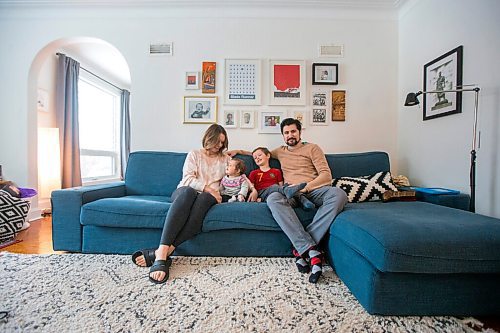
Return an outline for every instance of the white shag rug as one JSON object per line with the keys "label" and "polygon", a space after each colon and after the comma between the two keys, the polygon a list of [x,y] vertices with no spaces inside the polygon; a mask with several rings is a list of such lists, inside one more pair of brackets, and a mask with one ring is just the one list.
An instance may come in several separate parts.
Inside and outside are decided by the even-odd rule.
{"label": "white shag rug", "polygon": [[3,252],[0,256],[0,311],[9,311],[7,321],[0,322],[0,332],[254,332],[475,332],[481,330],[482,324],[473,318],[437,317],[393,317],[369,315],[329,267],[325,267],[323,276],[317,285],[309,284],[307,274],[303,275],[297,272],[293,258],[242,258],[174,257],[169,280],[165,285],[154,285],[147,279],[148,269],[134,266],[129,256],[76,254],[32,255],[22,255]]}

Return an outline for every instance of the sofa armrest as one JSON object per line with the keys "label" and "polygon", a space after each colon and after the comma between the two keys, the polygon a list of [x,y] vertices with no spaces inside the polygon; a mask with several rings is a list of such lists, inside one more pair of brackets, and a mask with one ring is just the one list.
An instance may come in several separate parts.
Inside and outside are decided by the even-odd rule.
{"label": "sofa armrest", "polygon": [[[455,194],[431,194],[419,191],[416,191],[416,199],[420,201],[431,203],[452,208],[468,211],[470,202],[470,195],[461,193]],[[408,187],[404,186],[397,189],[400,190],[414,190],[414,187]]]}
{"label": "sofa armrest", "polygon": [[52,212],[52,232],[53,246],[54,250],[59,250],[75,252],[81,252],[82,246],[82,228],[80,221],[81,207],[85,204],[103,198],[121,197],[125,195],[126,191],[124,182],[115,182],[113,183],[71,188],[53,191],[51,196]]}

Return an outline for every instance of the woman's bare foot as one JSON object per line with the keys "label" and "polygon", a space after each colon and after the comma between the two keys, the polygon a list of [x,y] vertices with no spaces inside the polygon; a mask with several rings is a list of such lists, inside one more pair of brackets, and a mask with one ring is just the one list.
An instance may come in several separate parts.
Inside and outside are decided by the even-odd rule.
{"label": "woman's bare foot", "polygon": [[[155,255],[156,259],[154,260],[166,260],[170,254],[174,251],[175,248],[172,244],[171,246],[165,245],[160,245],[158,249],[155,251]],[[157,281],[162,281],[166,275],[166,273],[162,271],[157,271],[150,273],[150,278]]]}

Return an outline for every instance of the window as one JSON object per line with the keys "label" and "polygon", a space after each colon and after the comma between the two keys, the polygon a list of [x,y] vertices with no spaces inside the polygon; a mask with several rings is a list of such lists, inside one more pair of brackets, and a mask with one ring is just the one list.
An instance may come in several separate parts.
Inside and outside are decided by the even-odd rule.
{"label": "window", "polygon": [[82,178],[83,184],[87,183],[105,180],[120,179],[120,115],[121,91],[103,80],[96,77],[84,71],[80,71],[78,91],[79,113],[79,124],[80,158]]}

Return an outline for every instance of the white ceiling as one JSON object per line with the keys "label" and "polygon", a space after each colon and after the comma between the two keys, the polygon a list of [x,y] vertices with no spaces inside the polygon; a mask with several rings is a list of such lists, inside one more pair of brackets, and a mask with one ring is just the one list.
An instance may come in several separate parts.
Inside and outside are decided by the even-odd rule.
{"label": "white ceiling", "polygon": [[326,7],[347,8],[370,9],[396,9],[400,7],[409,0],[0,0],[0,6],[13,6],[46,5],[69,6],[75,5],[82,6],[226,6],[257,6],[261,7],[282,6],[305,6]]}

